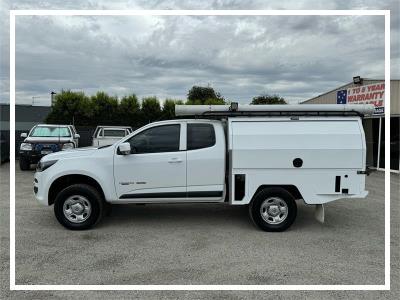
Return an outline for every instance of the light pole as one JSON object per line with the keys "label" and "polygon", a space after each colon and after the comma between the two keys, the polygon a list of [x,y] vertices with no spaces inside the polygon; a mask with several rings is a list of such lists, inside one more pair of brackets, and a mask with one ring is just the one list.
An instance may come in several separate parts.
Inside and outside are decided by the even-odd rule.
{"label": "light pole", "polygon": [[57,93],[53,91],[52,90],[50,94],[51,96],[51,106],[53,106],[54,102],[54,98],[56,94]]}

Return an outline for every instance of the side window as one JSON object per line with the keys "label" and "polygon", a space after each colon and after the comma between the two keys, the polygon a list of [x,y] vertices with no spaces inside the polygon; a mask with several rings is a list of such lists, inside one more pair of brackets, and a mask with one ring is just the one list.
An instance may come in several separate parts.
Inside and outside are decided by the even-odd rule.
{"label": "side window", "polygon": [[128,140],[134,153],[151,153],[170,152],[179,151],[180,137],[180,124],[174,124],[172,125],[163,125],[150,128],[139,133]]}
{"label": "side window", "polygon": [[187,126],[187,150],[192,150],[210,147],[215,145],[215,133],[214,128],[212,124],[192,123],[193,124],[188,123]]}

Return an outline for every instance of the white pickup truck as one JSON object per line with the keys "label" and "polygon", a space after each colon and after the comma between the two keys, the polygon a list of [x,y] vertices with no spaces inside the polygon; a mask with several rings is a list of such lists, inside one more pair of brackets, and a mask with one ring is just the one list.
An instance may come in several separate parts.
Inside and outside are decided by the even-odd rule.
{"label": "white pickup truck", "polygon": [[368,193],[365,189],[366,161],[366,143],[360,115],[373,113],[373,106],[347,105],[281,105],[265,106],[233,105],[229,106],[176,106],[176,115],[196,115],[194,119],[178,119],[148,124],[112,145],[95,149],[79,149],[49,154],[41,159],[34,177],[34,192],[38,201],[45,205],[54,205],[55,215],[60,223],[70,229],[87,229],[99,221],[112,204],[143,203],[226,203],[232,205],[248,205],[251,218],[258,227],[266,231],[282,231],[290,227],[296,218],[297,210],[296,201],[301,199],[307,204],[316,205],[319,220],[323,220],[323,203],[345,198],[364,198]]}
{"label": "white pickup truck", "polygon": [[118,141],[122,138],[128,135],[133,132],[132,128],[129,126],[97,126],[97,127],[93,135],[92,146],[96,147],[107,146],[105,145],[110,145]]}

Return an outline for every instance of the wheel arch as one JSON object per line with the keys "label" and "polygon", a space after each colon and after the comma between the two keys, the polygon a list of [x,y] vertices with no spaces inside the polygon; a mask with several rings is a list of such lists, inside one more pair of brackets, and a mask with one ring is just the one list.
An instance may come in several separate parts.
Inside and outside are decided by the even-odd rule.
{"label": "wheel arch", "polygon": [[101,195],[105,200],[105,195],[103,190],[101,186],[97,180],[87,175],[79,174],[67,174],[69,175],[64,175],[60,177],[53,181],[49,189],[48,196],[48,205],[54,204],[55,199],[58,193],[66,187],[75,184],[86,184],[91,186],[98,190]]}
{"label": "wheel arch", "polygon": [[272,185],[266,184],[264,184],[259,186],[253,195],[251,201],[252,201],[255,197],[261,190],[268,188],[280,188],[284,189],[290,193],[294,198],[296,200],[303,199],[303,197],[297,186],[293,185],[278,185],[274,184]]}

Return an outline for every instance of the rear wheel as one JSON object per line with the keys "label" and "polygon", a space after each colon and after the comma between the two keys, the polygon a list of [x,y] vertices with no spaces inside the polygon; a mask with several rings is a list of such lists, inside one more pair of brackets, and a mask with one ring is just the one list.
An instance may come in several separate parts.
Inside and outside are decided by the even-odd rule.
{"label": "rear wheel", "polygon": [[84,184],[74,184],[63,189],[56,197],[54,206],[54,210],[56,217],[60,224],[69,229],[76,230],[81,230],[88,229],[96,224],[100,220],[104,213],[104,200],[100,193],[92,186]]}
{"label": "rear wheel", "polygon": [[270,231],[274,232],[283,231],[290,227],[293,223],[297,214],[297,206],[294,197],[286,190],[282,188],[265,188],[257,193],[250,204],[249,209],[250,216],[254,223],[261,229],[265,231]]}
{"label": "rear wheel", "polygon": [[20,156],[19,161],[20,170],[25,171],[25,170],[29,170],[30,168],[30,162],[27,158],[21,157]]}

